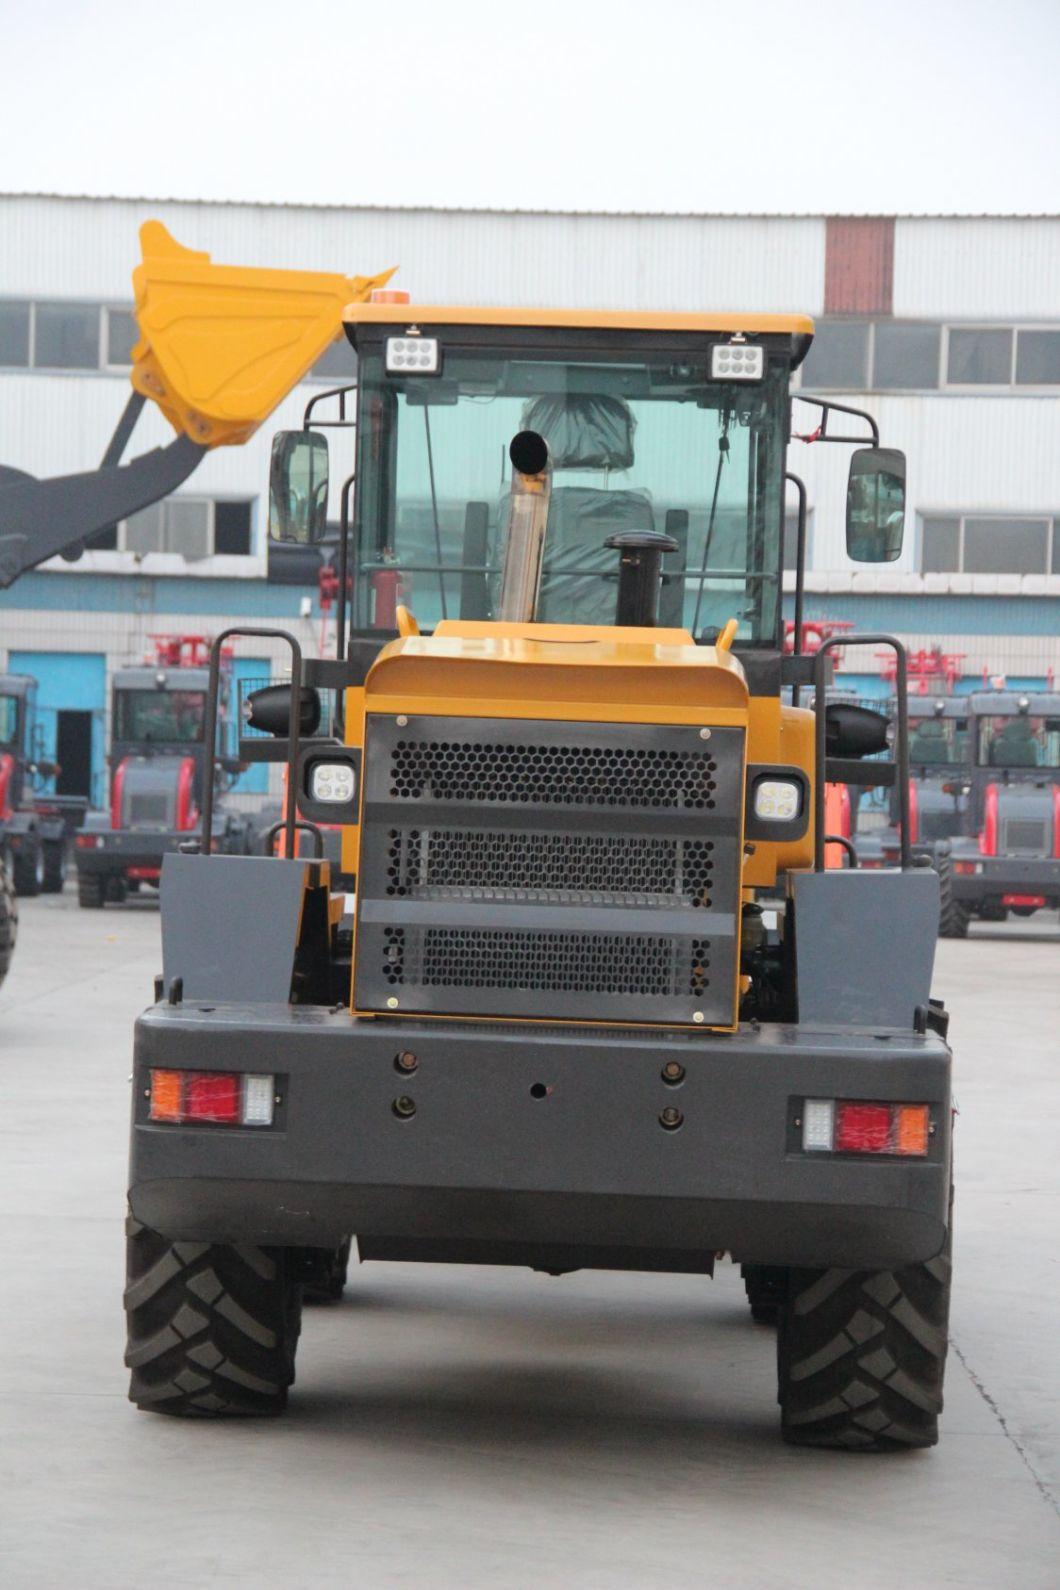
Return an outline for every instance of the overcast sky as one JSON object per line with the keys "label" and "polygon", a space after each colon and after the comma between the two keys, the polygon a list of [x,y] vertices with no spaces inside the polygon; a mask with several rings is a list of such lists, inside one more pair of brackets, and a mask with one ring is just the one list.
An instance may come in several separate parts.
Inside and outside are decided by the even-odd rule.
{"label": "overcast sky", "polygon": [[538,0],[397,0],[369,5],[359,0],[154,0],[0,0],[5,71],[0,108],[0,190],[290,202],[580,210],[907,213],[1056,213],[1060,208],[1060,0]]}

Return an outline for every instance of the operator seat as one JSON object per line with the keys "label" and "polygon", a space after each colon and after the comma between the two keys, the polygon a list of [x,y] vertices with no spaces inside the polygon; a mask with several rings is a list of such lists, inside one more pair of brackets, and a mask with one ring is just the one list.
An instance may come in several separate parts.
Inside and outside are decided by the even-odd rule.
{"label": "operator seat", "polygon": [[1021,717],[1008,721],[991,743],[989,757],[991,767],[1036,767],[1038,763],[1038,746],[1027,720]]}
{"label": "operator seat", "polygon": [[538,397],[527,404],[522,417],[522,428],[539,432],[549,444],[554,475],[547,526],[537,616],[541,621],[613,625],[617,592],[615,554],[603,546],[608,537],[623,531],[656,529],[652,501],[647,492],[618,488],[556,485],[554,476],[562,471],[627,471],[634,463],[633,438],[636,422],[625,400],[612,395],[564,394]]}
{"label": "operator seat", "polygon": [[918,724],[910,744],[910,762],[920,765],[937,765],[947,763],[951,760],[944,722],[938,719],[927,719]]}

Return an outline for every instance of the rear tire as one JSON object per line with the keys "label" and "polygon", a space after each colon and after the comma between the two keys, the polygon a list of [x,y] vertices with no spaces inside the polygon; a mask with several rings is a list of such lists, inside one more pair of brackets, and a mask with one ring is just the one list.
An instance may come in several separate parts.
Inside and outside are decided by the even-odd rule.
{"label": "rear tire", "polygon": [[127,900],[128,886],[124,877],[119,875],[113,875],[106,882],[106,899],[109,903],[122,904]]}
{"label": "rear tire", "polygon": [[127,1348],[124,1362],[132,1370],[129,1397],[143,1411],[193,1417],[276,1415],[284,1409],[294,1370],[302,1301],[300,1286],[289,1278],[289,1254],[283,1249],[170,1241],[130,1217],[127,1223]]}
{"label": "rear tire", "polygon": [[950,1234],[941,1253],[934,1259],[892,1272],[794,1271],[781,1313],[778,1341],[778,1382],[784,1440],[794,1445],[880,1451],[928,1447],[938,1442],[938,1416],[942,1409],[951,1277]]}
{"label": "rear tire", "polygon": [[938,846],[934,852],[933,865],[939,879],[940,904],[939,913],[939,937],[965,939],[968,933],[969,911],[967,905],[953,898],[952,861],[948,846]]}
{"label": "rear tire", "polygon": [[42,893],[61,893],[64,887],[67,865],[67,849],[65,841],[61,839],[43,841],[43,870]]}
{"label": "rear tire", "polygon": [[103,877],[98,874],[78,874],[78,900],[80,908],[93,909],[102,909],[105,902]]}
{"label": "rear tire", "polygon": [[11,964],[17,938],[18,912],[17,899],[6,869],[3,857],[0,854],[0,984],[2,984]]}
{"label": "rear tire", "polygon": [[15,893],[20,897],[36,897],[41,891],[44,878],[44,859],[42,845],[35,833],[23,837],[22,844],[13,857],[12,874]]}

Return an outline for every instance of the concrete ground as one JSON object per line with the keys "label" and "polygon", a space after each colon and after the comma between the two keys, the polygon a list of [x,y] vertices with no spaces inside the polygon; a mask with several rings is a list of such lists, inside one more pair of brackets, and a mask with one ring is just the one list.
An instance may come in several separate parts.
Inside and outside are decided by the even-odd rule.
{"label": "concrete ground", "polygon": [[340,1306],[307,1310],[290,1415],[274,1423],[188,1423],[139,1414],[126,1402],[122,1352],[122,1224],[131,1025],[160,966],[157,907],[145,901],[100,913],[79,912],[71,895],[24,903],[16,964],[0,996],[0,1208],[4,1261],[0,1332],[0,1582],[5,1586],[168,1590],[172,1587],[565,1587],[979,1586],[1040,1587],[1060,1585],[1056,1457],[1060,1371],[1057,1117],[1060,941],[1055,918],[988,928],[940,946],[936,987],[952,1008],[959,1105],[956,1288],[942,1445],[930,1452],[878,1457],[793,1451],[777,1437],[772,1332],[751,1325],[733,1266],[707,1279],[584,1273],[558,1279],[496,1269],[364,1266]]}

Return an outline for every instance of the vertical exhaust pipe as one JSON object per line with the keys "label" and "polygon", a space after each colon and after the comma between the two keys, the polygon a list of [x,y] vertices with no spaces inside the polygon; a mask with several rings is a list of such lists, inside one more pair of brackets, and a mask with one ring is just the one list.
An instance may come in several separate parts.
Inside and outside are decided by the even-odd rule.
{"label": "vertical exhaust pipe", "polygon": [[678,544],[671,536],[658,532],[646,530],[618,532],[604,543],[605,547],[620,552],[619,584],[616,611],[616,625],[624,627],[654,627],[657,623],[663,553],[678,551]]}
{"label": "vertical exhaust pipe", "polygon": [[536,431],[523,431],[514,436],[508,448],[513,471],[510,491],[506,544],[497,615],[502,622],[525,623],[533,621],[536,610],[551,489],[552,470],[547,443]]}

